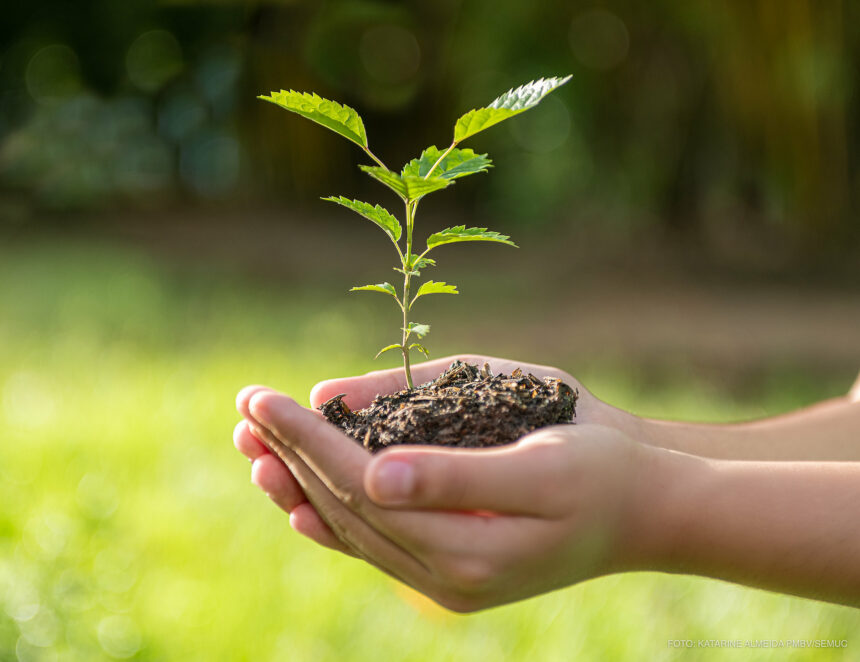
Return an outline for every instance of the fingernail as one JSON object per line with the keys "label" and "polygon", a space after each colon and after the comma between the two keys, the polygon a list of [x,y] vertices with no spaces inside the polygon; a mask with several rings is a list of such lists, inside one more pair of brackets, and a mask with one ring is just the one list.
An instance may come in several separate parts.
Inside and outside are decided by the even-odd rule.
{"label": "fingernail", "polygon": [[393,504],[405,502],[412,494],[415,482],[414,469],[410,464],[398,461],[387,461],[375,470],[372,476],[373,491],[378,500],[384,503]]}

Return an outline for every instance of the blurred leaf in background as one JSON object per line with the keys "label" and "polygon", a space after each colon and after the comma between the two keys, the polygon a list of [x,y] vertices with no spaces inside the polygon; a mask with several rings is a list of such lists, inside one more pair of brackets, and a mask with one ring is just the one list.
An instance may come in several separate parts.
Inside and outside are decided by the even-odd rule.
{"label": "blurred leaf in background", "polygon": [[830,245],[854,236],[860,190],[858,79],[850,74],[860,65],[860,7],[842,0],[774,2],[676,3],[663,0],[644,7],[630,0],[593,3],[500,3],[489,0],[391,3],[371,0],[268,3],[115,3],[99,0],[75,5],[49,0],[34,6],[16,4],[6,12],[0,31],[0,196],[59,211],[112,204],[158,206],[214,199],[259,204],[312,200],[346,179],[359,195],[366,186],[349,166],[350,148],[252,103],[257,92],[272,89],[316,90],[360,109],[385,161],[405,162],[417,145],[443,142],[452,119],[536,73],[574,71],[573,82],[540,113],[482,138],[475,148],[495,154],[503,166],[482,191],[457,191],[448,203],[469,212],[527,225],[566,223],[618,231],[649,229],[718,244],[761,230],[777,237]]}

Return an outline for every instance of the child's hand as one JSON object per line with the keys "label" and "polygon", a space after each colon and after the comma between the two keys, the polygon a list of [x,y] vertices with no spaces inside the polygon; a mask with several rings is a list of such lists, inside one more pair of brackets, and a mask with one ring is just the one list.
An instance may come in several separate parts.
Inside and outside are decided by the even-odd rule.
{"label": "child's hand", "polygon": [[238,405],[246,420],[237,429],[237,445],[246,450],[261,438],[285,461],[297,482],[285,471],[275,475],[274,458],[254,467],[257,482],[266,482],[262,475],[272,471],[273,498],[291,513],[291,525],[317,542],[359,556],[453,610],[471,611],[531,596],[611,571],[634,567],[649,554],[650,509],[644,496],[659,450],[637,444],[620,432],[600,425],[555,426],[534,432],[513,445],[492,449],[467,450],[401,446],[372,456],[313,412],[270,390],[254,386],[242,392]]}
{"label": "child's hand", "polygon": [[[489,449],[457,449],[401,445],[372,456],[313,411],[269,389],[251,386],[239,394],[238,407],[246,420],[236,427],[235,445],[254,461],[253,478],[290,516],[291,526],[319,543],[364,559],[454,610],[469,611],[527,597],[607,572],[634,568],[697,574],[860,607],[860,536],[855,505],[860,499],[860,464],[856,443],[860,411],[856,398],[837,398],[791,414],[762,421],[720,426],[642,420],[600,402],[565,374],[555,369],[520,365],[535,374],[561,377],[580,392],[576,424],[543,428],[508,446]],[[401,389],[399,369],[323,383],[314,388],[313,404],[345,391],[352,407],[365,406],[376,393]],[[417,380],[427,381],[439,373],[451,359],[416,366]],[[520,364],[488,359],[494,371],[509,371]]]}
{"label": "child's hand", "polygon": [[[294,529],[329,547],[348,552],[320,519],[316,517],[301,488],[285,464],[270,452],[266,445],[255,437],[244,420],[234,430],[234,445],[252,461],[252,482],[262,489],[277,505],[291,515],[290,522]],[[540,377],[558,377],[578,391],[579,397],[576,409],[576,420],[579,424],[592,422],[613,427],[634,434],[638,419],[597,399],[569,374],[556,368],[479,355],[457,355],[413,365],[413,375],[417,384],[432,380],[440,374],[456,359],[481,366],[488,362],[494,373],[510,373],[517,368]],[[370,372],[361,376],[332,379],[321,382],[312,389],[310,397],[311,405],[314,409],[333,396],[346,392],[344,400],[352,409],[359,409],[367,406],[376,395],[392,393],[406,388],[405,377],[402,368]],[[247,411],[248,395],[261,387],[249,387],[240,393],[237,402],[240,412]]]}

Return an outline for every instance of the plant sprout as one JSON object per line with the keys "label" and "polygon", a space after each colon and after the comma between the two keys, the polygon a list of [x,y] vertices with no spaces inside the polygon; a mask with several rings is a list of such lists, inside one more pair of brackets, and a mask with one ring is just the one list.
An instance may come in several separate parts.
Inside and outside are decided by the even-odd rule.
{"label": "plant sprout", "polygon": [[363,121],[356,111],[350,107],[322,98],[316,94],[282,90],[258,97],[311,120],[337,133],[359,146],[377,165],[360,165],[363,171],[392,190],[403,201],[405,208],[404,218],[406,230],[405,246],[401,248],[402,225],[395,216],[381,206],[337,196],[322,198],[348,208],[379,226],[394,244],[401,266],[393,268],[403,276],[403,284],[400,292],[389,282],[354,287],[349,291],[371,291],[391,295],[402,313],[401,341],[382,348],[375,357],[392,350],[401,351],[408,389],[414,389],[410,365],[410,351],[416,350],[429,357],[427,349],[419,342],[409,342],[413,335],[422,340],[429,332],[431,326],[411,320],[412,308],[420,297],[431,294],[458,294],[457,286],[441,281],[426,280],[415,290],[413,279],[419,278],[422,270],[437,264],[428,255],[433,249],[445,244],[470,241],[490,241],[516,246],[508,236],[479,227],[454,226],[432,234],[427,238],[426,247],[421,253],[413,252],[414,224],[418,203],[427,194],[446,188],[459,178],[489,170],[492,165],[486,154],[476,154],[472,149],[461,149],[457,145],[476,134],[537,105],[542,98],[568,81],[571,76],[543,78],[510,90],[485,107],[471,110],[456,121],[452,143],[447,149],[440,150],[434,145],[425,149],[418,158],[413,159],[398,173],[390,169],[370,150]]}

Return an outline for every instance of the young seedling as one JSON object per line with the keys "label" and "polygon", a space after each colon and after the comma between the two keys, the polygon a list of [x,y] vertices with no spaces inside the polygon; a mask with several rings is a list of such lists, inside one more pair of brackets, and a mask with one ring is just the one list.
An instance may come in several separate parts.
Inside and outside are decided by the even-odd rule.
{"label": "young seedling", "polygon": [[404,166],[400,173],[391,170],[370,150],[363,121],[354,109],[320,97],[316,94],[282,90],[258,97],[320,124],[358,145],[377,165],[360,165],[363,171],[392,190],[405,204],[404,218],[406,229],[405,247],[401,248],[402,225],[395,216],[381,206],[337,196],[322,198],[348,208],[379,226],[392,241],[399,257],[400,267],[393,268],[404,277],[400,292],[389,282],[354,287],[349,291],[371,291],[391,295],[402,313],[401,341],[382,348],[376,357],[388,351],[399,350],[402,354],[408,389],[414,388],[410,365],[410,351],[416,350],[429,357],[427,349],[419,342],[409,342],[413,335],[421,339],[429,333],[430,325],[413,321],[411,317],[412,308],[420,297],[431,294],[458,294],[457,286],[441,281],[426,280],[415,291],[413,279],[419,278],[422,270],[437,264],[428,255],[433,249],[445,244],[470,241],[490,241],[516,246],[508,236],[479,227],[454,226],[432,234],[427,239],[425,249],[419,255],[413,252],[414,224],[418,203],[427,194],[446,188],[459,178],[489,170],[492,161],[484,154],[476,154],[472,149],[461,149],[457,145],[476,134],[535,106],[548,94],[568,81],[571,76],[543,78],[510,90],[485,107],[471,110],[457,120],[451,145],[443,150],[430,146]]}

